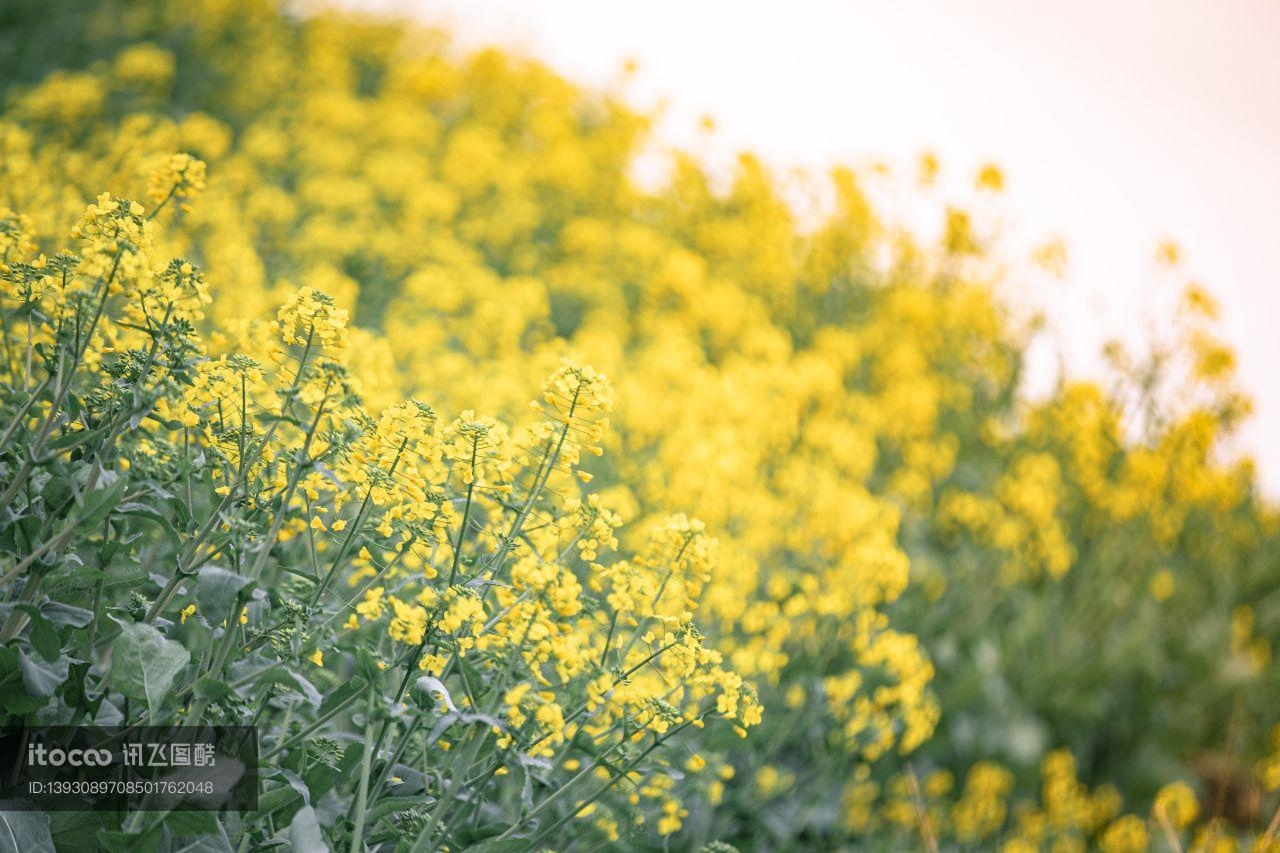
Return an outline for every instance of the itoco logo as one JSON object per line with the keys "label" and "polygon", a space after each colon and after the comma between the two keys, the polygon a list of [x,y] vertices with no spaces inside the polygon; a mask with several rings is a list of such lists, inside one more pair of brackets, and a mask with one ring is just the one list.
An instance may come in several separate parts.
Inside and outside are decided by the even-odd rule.
{"label": "itoco logo", "polygon": [[50,748],[43,743],[32,743],[28,745],[27,759],[30,766],[64,766],[81,767],[88,766],[101,767],[110,766],[113,754],[107,749],[82,749],[76,748],[65,750],[56,747]]}

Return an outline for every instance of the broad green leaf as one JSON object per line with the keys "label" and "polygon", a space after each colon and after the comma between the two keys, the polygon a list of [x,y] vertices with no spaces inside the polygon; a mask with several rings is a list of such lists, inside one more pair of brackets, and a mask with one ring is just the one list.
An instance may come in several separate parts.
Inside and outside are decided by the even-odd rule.
{"label": "broad green leaf", "polygon": [[70,659],[64,657],[52,662],[48,662],[38,655],[32,656],[19,650],[19,665],[24,685],[29,695],[41,699],[47,699],[55,694],[58,687],[68,680]]}
{"label": "broad green leaf", "polygon": [[29,630],[29,637],[32,644],[41,657],[47,660],[56,660],[61,654],[61,641],[57,630],[52,623],[41,615],[38,610],[28,605],[32,612]]}
{"label": "broad green leaf", "polygon": [[123,555],[106,565],[107,583],[108,589],[132,589],[147,581],[147,574],[141,567],[136,557],[132,555]]}
{"label": "broad green leaf", "polygon": [[131,501],[120,505],[118,509],[122,515],[131,515],[150,520],[158,524],[168,540],[178,546],[181,542],[181,537],[171,520],[160,511],[149,505],[141,502]]}
{"label": "broad green leaf", "polygon": [[126,696],[147,702],[148,708],[154,718],[162,701],[172,686],[174,679],[189,663],[190,655],[182,645],[166,638],[154,626],[138,623],[125,624],[113,647],[112,658],[111,683]]}
{"label": "broad green leaf", "polygon": [[194,694],[198,697],[216,700],[225,698],[234,692],[231,687],[224,682],[211,676],[203,676],[194,683]]}
{"label": "broad green leaf", "polygon": [[47,507],[59,507],[66,503],[72,494],[71,484],[65,476],[53,476],[41,487],[41,494]]}
{"label": "broad green leaf", "polygon": [[[84,506],[78,521],[80,528],[92,528],[102,523],[105,518],[117,508],[128,484],[127,478],[116,475],[111,472],[104,472],[102,476],[103,485],[84,495]],[[108,478],[110,473],[115,479]]]}
{"label": "broad green leaf", "polygon": [[279,684],[300,690],[307,702],[314,708],[319,708],[322,702],[322,696],[316,687],[307,679],[299,673],[289,669],[275,668],[265,673],[260,678],[258,686],[269,684]]}
{"label": "broad green leaf", "polygon": [[230,619],[239,593],[249,583],[247,579],[228,570],[217,566],[205,566],[199,570],[197,577],[197,597],[198,611],[210,625],[219,626]]}
{"label": "broad green leaf", "polygon": [[356,741],[349,744],[345,750],[338,766],[338,770],[341,775],[348,775],[354,772],[357,766],[360,762],[363,756],[365,745],[361,742]]}
{"label": "broad green leaf", "polygon": [[49,450],[59,450],[78,443],[87,443],[94,440],[88,436],[95,436],[105,434],[105,429],[91,430],[87,434],[83,431],[76,431],[68,432],[48,442],[47,446]]}
{"label": "broad green leaf", "polygon": [[16,647],[10,646],[0,648],[0,708],[10,714],[25,714],[43,707],[46,701],[32,695],[26,686],[20,662],[20,653]]}
{"label": "broad green leaf", "polygon": [[55,849],[50,832],[48,815],[35,811],[9,811],[0,813],[0,853],[54,853]]}
{"label": "broad green leaf", "polygon": [[40,613],[56,626],[60,628],[69,626],[78,628],[87,626],[92,620],[93,616],[92,611],[55,601],[46,601],[40,605]]}
{"label": "broad green leaf", "polygon": [[289,837],[294,853],[328,853],[329,848],[324,839],[314,808],[309,805],[304,805],[294,816],[289,827]]}
{"label": "broad green leaf", "polygon": [[284,780],[292,789],[298,793],[305,805],[311,805],[311,793],[309,788],[305,781],[292,771],[283,767],[277,768],[273,775]]}
{"label": "broad green leaf", "polygon": [[365,689],[367,682],[359,677],[355,677],[341,686],[338,690],[330,694],[324,699],[317,715],[321,717],[344,705],[355,695],[359,694]]}
{"label": "broad green leaf", "polygon": [[96,693],[91,697],[86,689],[85,678],[91,667],[91,663],[84,661],[76,661],[70,666],[67,681],[67,688],[63,695],[68,706],[77,709],[90,707],[92,701],[101,699],[101,693]]}
{"label": "broad green leaf", "polygon": [[309,704],[317,708],[322,704],[322,698],[316,687],[307,679],[297,672],[291,670],[287,673],[297,685],[301,689]]}
{"label": "broad green leaf", "polygon": [[218,830],[218,823],[216,814],[208,811],[186,810],[171,812],[163,821],[173,835],[178,837],[195,836],[201,836],[214,833]]}
{"label": "broad green leaf", "polygon": [[162,849],[160,841],[163,836],[163,823],[158,821],[153,825],[136,832],[121,830],[100,829],[98,833],[99,849],[123,853],[136,851],[140,853],[154,851]]}
{"label": "broad green leaf", "polygon": [[87,811],[66,812],[49,812],[50,831],[55,848],[61,853],[97,853],[100,849],[97,839],[97,833],[103,824],[103,813]]}
{"label": "broad green leaf", "polygon": [[270,814],[292,804],[300,799],[299,793],[293,788],[286,785],[265,792],[260,795],[258,805],[258,812],[263,815]]}
{"label": "broad green leaf", "polygon": [[230,853],[234,850],[221,823],[217,823],[215,832],[195,838],[185,845],[175,848],[174,853]]}

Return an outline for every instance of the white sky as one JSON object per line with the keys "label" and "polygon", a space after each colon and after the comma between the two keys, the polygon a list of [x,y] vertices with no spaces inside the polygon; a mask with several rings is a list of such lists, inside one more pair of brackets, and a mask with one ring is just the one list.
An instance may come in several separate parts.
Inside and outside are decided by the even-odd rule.
{"label": "white sky", "polygon": [[[1223,305],[1223,331],[1240,355],[1241,379],[1255,398],[1256,415],[1243,436],[1271,496],[1280,495],[1280,385],[1269,373],[1280,360],[1280,42],[1280,0],[794,0],[766,3],[749,0],[354,0],[358,5],[403,11],[453,29],[463,45],[497,43],[518,48],[585,84],[615,84],[623,61],[636,58],[641,68],[625,89],[640,107],[666,103],[661,138],[720,160],[748,148],[780,168],[885,159],[907,178],[921,150],[936,151],[954,187],[967,183],[980,163],[997,162],[1008,180],[999,218],[1011,226],[1010,246],[1027,246],[1060,235],[1069,247],[1068,281],[1036,294],[1049,311],[1073,373],[1092,372],[1101,342],[1139,328],[1153,303],[1165,304],[1188,277],[1205,283]],[[1170,282],[1155,272],[1154,247],[1170,237],[1184,250],[1184,274]],[[713,116],[718,130],[710,139],[696,130],[701,115]],[[1034,369],[1033,385],[1051,375],[1043,365]]]}

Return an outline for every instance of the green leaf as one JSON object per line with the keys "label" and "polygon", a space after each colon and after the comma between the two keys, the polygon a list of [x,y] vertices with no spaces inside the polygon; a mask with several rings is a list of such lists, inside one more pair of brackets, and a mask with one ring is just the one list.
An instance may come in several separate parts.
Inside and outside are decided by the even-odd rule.
{"label": "green leaf", "polygon": [[316,716],[323,717],[336,708],[340,707],[350,700],[352,696],[361,693],[368,683],[360,677],[355,677],[324,699]]}
{"label": "green leaf", "polygon": [[93,615],[92,611],[55,601],[46,601],[40,605],[40,613],[56,626],[60,628],[69,626],[77,628],[85,627],[92,621]]}
{"label": "green leaf", "polygon": [[40,489],[41,494],[44,499],[46,507],[62,507],[72,495],[72,485],[66,476],[50,476]]}
{"label": "green leaf", "polygon": [[78,526],[82,528],[92,528],[97,526],[112,512],[116,509],[129,481],[113,472],[104,471],[102,475],[103,485],[84,495],[84,508],[78,520]]}
{"label": "green leaf", "polygon": [[164,823],[174,836],[198,836],[215,833],[218,828],[218,821],[215,813],[207,811],[193,811],[173,811],[165,818]]}
{"label": "green leaf", "polygon": [[311,793],[309,788],[305,781],[296,774],[286,768],[277,768],[276,774],[280,778],[284,780],[300,797],[304,805],[310,806],[311,802]]}
{"label": "green leaf", "polygon": [[234,850],[220,822],[213,833],[195,838],[190,843],[175,849],[175,853],[230,853]]}
{"label": "green leaf", "polygon": [[217,823],[215,829],[211,833],[194,838],[191,842],[175,849],[174,853],[230,853],[234,850],[221,823]]}
{"label": "green leaf", "polygon": [[434,704],[434,696],[439,695],[447,709],[454,713],[460,713],[458,709],[454,704],[449,692],[440,679],[430,676],[423,676],[416,681],[414,687],[415,691],[427,697],[427,701]]}
{"label": "green leaf", "polygon": [[67,688],[63,695],[68,706],[77,709],[89,707],[92,701],[102,698],[100,693],[90,697],[86,689],[85,682],[86,676],[91,666],[90,662],[78,661],[70,664],[67,682]]}
{"label": "green leaf", "polygon": [[131,589],[147,583],[148,577],[135,556],[126,554],[112,560],[106,567],[107,585],[108,589]]}
{"label": "green leaf", "polygon": [[66,812],[49,812],[50,830],[55,849],[62,853],[96,853],[100,850],[96,835],[103,823],[102,814],[89,811]]}
{"label": "green leaf", "polygon": [[35,811],[0,812],[0,853],[56,853],[50,832],[48,815]]}
{"label": "green leaf", "polygon": [[41,534],[44,527],[44,518],[32,515],[21,518],[15,526],[15,533],[21,539],[20,544],[24,551],[33,550],[45,537]]}
{"label": "green leaf", "polygon": [[232,688],[224,682],[207,675],[197,680],[194,685],[194,693],[197,697],[218,700],[225,698],[233,693]]}
{"label": "green leaf", "polygon": [[317,582],[317,576],[310,570],[297,567],[283,566],[285,572],[305,579],[313,585]]}
{"label": "green leaf", "polygon": [[132,501],[119,505],[119,512],[123,515],[131,515],[150,520],[158,524],[168,540],[175,545],[181,544],[181,537],[171,520],[161,512],[149,505],[141,502]]}
{"label": "green leaf", "polygon": [[383,661],[371,650],[362,644],[355,647],[357,668],[363,677],[376,684],[381,684],[383,670],[378,665]]}
{"label": "green leaf", "polygon": [[279,684],[300,690],[308,703],[314,708],[319,708],[322,702],[322,697],[317,688],[307,679],[299,673],[279,668],[276,668],[266,673],[259,679],[259,686],[270,684]]}
{"label": "green leaf", "polygon": [[289,837],[294,853],[328,853],[329,848],[324,840],[314,808],[309,805],[304,805],[294,816],[289,827]]}
{"label": "green leaf", "polygon": [[20,662],[20,653],[16,647],[0,647],[0,708],[8,713],[20,715],[32,712],[44,706],[46,702],[31,695],[26,687]]}
{"label": "green leaf", "polygon": [[86,443],[92,440],[87,435],[98,435],[105,434],[105,429],[86,431],[76,431],[68,432],[48,442],[47,446],[49,450],[57,451],[80,442]]}
{"label": "green leaf", "polygon": [[35,613],[31,615],[29,637],[33,646],[42,658],[51,661],[57,660],[61,653],[61,640],[57,630],[49,620],[40,615],[38,610],[31,606]]}
{"label": "green leaf", "polygon": [[29,695],[42,699],[47,699],[53,696],[59,686],[68,680],[70,661],[67,657],[49,663],[38,656],[30,656],[19,650],[19,666],[24,685]]}
{"label": "green leaf", "polygon": [[322,704],[322,698],[319,692],[311,682],[299,673],[294,671],[289,671],[288,674],[302,691],[308,702],[308,703],[317,708]]}
{"label": "green leaf", "polygon": [[416,795],[412,796],[399,796],[385,797],[378,801],[369,811],[367,819],[368,825],[372,826],[385,817],[420,806],[429,805],[436,802],[435,798],[423,795]]}
{"label": "green leaf", "polygon": [[197,597],[198,611],[210,625],[217,626],[229,621],[236,605],[237,595],[250,583],[247,579],[228,570],[217,566],[205,566],[199,570],[197,577]]}
{"label": "green leaf", "polygon": [[352,742],[345,750],[339,764],[338,770],[340,775],[347,776],[354,772],[362,758],[365,746],[362,742]]}
{"label": "green leaf", "polygon": [[138,832],[116,830],[100,829],[98,833],[99,849],[114,851],[152,851],[163,849],[160,843],[163,825],[161,821]]}
{"label": "green leaf", "polygon": [[258,814],[267,815],[286,807],[301,799],[299,793],[287,784],[265,792],[260,795],[258,805]]}
{"label": "green leaf", "polygon": [[145,701],[154,720],[162,701],[169,692],[175,677],[190,663],[190,655],[182,645],[166,638],[153,626],[139,623],[125,624],[113,647],[112,658],[111,683],[127,697]]}

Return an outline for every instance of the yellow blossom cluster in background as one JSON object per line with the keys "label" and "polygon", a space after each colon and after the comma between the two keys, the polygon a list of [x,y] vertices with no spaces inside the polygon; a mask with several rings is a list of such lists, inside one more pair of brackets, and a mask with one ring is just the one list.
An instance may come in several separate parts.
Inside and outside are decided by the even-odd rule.
{"label": "yellow blossom cluster in background", "polygon": [[[677,152],[662,185],[646,189],[630,177],[651,123],[618,93],[582,89],[536,62],[493,48],[464,55],[442,33],[344,13],[285,14],[268,0],[200,0],[124,6],[102,0],[77,16],[95,50],[63,68],[29,69],[8,88],[0,126],[0,218],[6,259],[54,249],[76,227],[83,273],[138,283],[137,312],[169,304],[201,332],[207,356],[184,392],[156,403],[168,430],[190,430],[219,462],[221,497],[253,508],[288,495],[276,536],[326,567],[351,564],[324,582],[352,600],[340,630],[379,638],[388,664],[444,635],[412,656],[417,674],[444,682],[500,661],[528,675],[477,709],[454,690],[450,702],[503,723],[485,781],[552,767],[589,783],[615,772],[572,752],[576,737],[611,749],[722,715],[739,729],[704,733],[684,772],[625,773],[627,797],[661,834],[772,850],[843,844],[872,834],[917,847],[924,832],[960,848],[1145,850],[1152,845],[1267,845],[1266,813],[1231,825],[1196,760],[1223,752],[1243,788],[1276,790],[1274,643],[1280,642],[1280,516],[1258,498],[1249,462],[1223,462],[1222,445],[1247,411],[1207,293],[1189,286],[1165,342],[1146,353],[1111,347],[1106,381],[1063,380],[1044,400],[1025,400],[1018,383],[1035,324],[1010,306],[993,236],[980,212],[947,208],[943,238],[925,244],[878,217],[858,171],[840,168],[820,181],[832,207],[811,226],[786,202],[783,182],[748,153],[726,177]],[[245,444],[255,417],[291,399],[309,408],[319,427],[283,422],[261,454]],[[625,807],[602,801],[572,816],[607,840],[633,833]],[[174,206],[165,221],[100,188]],[[438,742],[463,767],[484,739]],[[105,348],[137,347],[126,323],[102,331]],[[988,198],[1004,186],[1003,174],[989,166],[974,181]],[[143,257],[191,258],[157,273]],[[355,531],[372,531],[385,547],[355,546]],[[307,660],[331,667],[329,649],[306,649]],[[73,297],[50,288],[50,312]]]}

